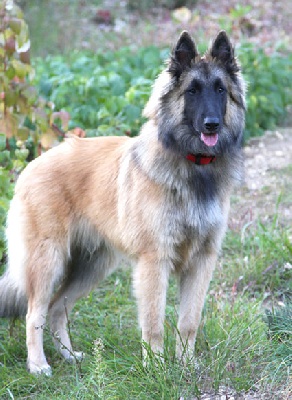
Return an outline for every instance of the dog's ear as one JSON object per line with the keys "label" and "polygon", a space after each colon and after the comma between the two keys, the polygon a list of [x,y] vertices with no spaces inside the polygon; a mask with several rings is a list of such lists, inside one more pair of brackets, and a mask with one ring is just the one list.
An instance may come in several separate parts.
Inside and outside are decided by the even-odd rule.
{"label": "dog's ear", "polygon": [[187,31],[183,31],[180,36],[176,45],[172,53],[171,58],[169,65],[169,72],[175,77],[179,78],[183,71],[191,66],[192,61],[198,54],[195,44]]}
{"label": "dog's ear", "polygon": [[215,39],[210,50],[210,55],[215,59],[222,63],[226,66],[229,67],[233,67],[234,72],[238,69],[236,61],[234,54],[234,50],[232,45],[225,31],[220,31],[216,38]]}

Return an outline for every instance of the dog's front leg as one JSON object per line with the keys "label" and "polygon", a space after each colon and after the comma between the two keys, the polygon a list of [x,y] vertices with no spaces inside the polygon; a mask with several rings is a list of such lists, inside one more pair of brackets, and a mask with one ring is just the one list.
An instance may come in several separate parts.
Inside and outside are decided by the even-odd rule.
{"label": "dog's front leg", "polygon": [[197,261],[194,265],[190,265],[187,269],[182,272],[180,276],[180,303],[179,310],[178,333],[176,351],[177,357],[184,360],[192,359],[194,355],[194,349],[196,336],[200,321],[205,298],[216,262],[217,256],[215,253],[205,255],[200,255]]}
{"label": "dog's front leg", "polygon": [[[170,266],[169,263],[159,261],[152,255],[143,255],[139,260],[134,271],[134,288],[138,306],[138,313],[139,321],[142,332],[142,340],[148,344],[153,352],[158,354],[163,352],[163,332],[167,289],[170,270]],[[147,356],[147,349],[142,351],[145,358]]]}

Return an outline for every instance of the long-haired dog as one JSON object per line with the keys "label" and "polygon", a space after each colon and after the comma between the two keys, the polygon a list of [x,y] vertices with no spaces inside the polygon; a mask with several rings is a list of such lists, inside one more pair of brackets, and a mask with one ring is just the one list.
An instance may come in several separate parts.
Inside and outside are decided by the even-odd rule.
{"label": "long-haired dog", "polygon": [[143,113],[148,119],[137,138],[107,137],[82,139],[74,138],[66,140],[30,163],[19,177],[7,219],[8,267],[0,282],[0,316],[8,317],[26,314],[26,335],[28,354],[28,370],[33,373],[51,374],[43,349],[43,328],[48,317],[56,347],[67,360],[81,355],[73,352],[66,326],[66,316],[79,298],[86,295],[118,266],[120,255],[126,255],[134,261],[133,274],[134,291],[137,299],[139,320],[143,339],[156,354],[163,351],[163,332],[167,286],[170,273],[176,273],[180,281],[177,355],[192,354],[205,297],[227,224],[230,195],[233,185],[242,175],[243,163],[241,147],[245,115],[245,86],[233,48],[225,32],[220,32],[206,53],[202,57],[188,33],[183,31],[174,49],[167,67],[156,80],[150,99]]}

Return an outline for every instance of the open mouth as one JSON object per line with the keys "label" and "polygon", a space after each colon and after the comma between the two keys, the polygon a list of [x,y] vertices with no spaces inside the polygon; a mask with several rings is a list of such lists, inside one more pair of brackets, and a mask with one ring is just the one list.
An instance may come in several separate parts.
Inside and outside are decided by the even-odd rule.
{"label": "open mouth", "polygon": [[208,147],[212,147],[215,146],[218,140],[218,133],[204,133],[202,132],[200,137],[204,144],[208,146]]}

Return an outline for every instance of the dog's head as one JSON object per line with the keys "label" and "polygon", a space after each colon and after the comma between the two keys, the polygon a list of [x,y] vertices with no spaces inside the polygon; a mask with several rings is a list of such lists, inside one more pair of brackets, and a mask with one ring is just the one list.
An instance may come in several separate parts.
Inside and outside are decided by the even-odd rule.
{"label": "dog's head", "polygon": [[240,146],[244,124],[245,100],[245,86],[240,71],[239,65],[234,55],[234,50],[225,32],[220,32],[206,53],[202,57],[198,52],[195,44],[189,34],[184,31],[179,38],[173,50],[167,69],[158,77],[149,101],[144,110],[145,116],[155,119],[159,130],[159,138],[165,147],[182,154],[190,153],[221,154],[227,151],[231,146]]}

